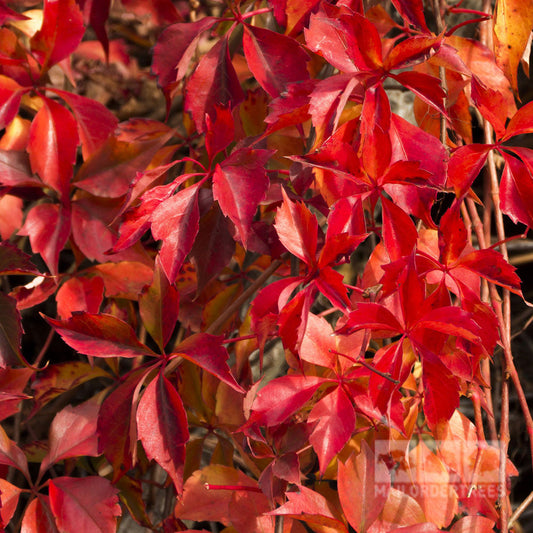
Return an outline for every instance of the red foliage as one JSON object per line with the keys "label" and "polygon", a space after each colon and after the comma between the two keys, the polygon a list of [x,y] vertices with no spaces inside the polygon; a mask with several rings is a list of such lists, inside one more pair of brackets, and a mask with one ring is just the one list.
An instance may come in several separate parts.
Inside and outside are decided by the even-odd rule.
{"label": "red foliage", "polygon": [[[121,123],[105,104],[83,94],[83,61],[95,68],[100,56],[133,80],[141,69],[109,31],[115,8],[106,0],[46,0],[42,3],[0,0],[0,271],[4,280],[0,305],[0,465],[8,480],[0,480],[0,526],[29,532],[115,532],[121,514],[154,531],[193,531],[195,521],[215,521],[239,533],[319,531],[483,533],[510,528],[509,480],[518,473],[507,455],[509,425],[507,379],[503,380],[501,410],[493,413],[489,369],[497,344],[503,349],[505,373],[515,384],[530,436],[533,426],[511,353],[509,292],[521,297],[521,281],[507,257],[503,216],[528,228],[533,225],[533,151],[520,143],[533,129],[533,102],[516,109],[517,75],[533,26],[533,3],[498,0],[493,14],[435,2],[431,10],[420,0],[393,0],[390,14],[376,1],[279,0],[205,3],[135,0],[121,2],[153,40],[151,75],[167,101],[166,121],[132,117]],[[391,84],[414,94],[415,125],[391,111]],[[458,12],[484,24],[480,41],[455,35],[447,19]],[[266,380],[263,366],[276,339],[283,343],[287,372]],[[36,353],[23,349],[24,333],[37,322],[51,331]],[[49,348],[54,332],[71,348],[59,357]],[[474,423],[458,411],[461,397],[473,399]],[[165,493],[164,505],[148,505],[147,486]],[[491,181],[492,196],[477,197],[484,168]],[[472,116],[485,128],[483,140],[473,143]],[[492,212],[501,252],[489,245]],[[442,217],[436,211],[441,197],[453,198]]]}

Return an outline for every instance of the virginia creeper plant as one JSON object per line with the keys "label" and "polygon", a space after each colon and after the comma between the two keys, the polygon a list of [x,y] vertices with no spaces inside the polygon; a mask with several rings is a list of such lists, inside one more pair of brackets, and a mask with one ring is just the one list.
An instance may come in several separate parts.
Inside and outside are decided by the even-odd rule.
{"label": "virginia creeper plant", "polygon": [[[276,0],[203,2],[78,0],[0,0],[0,268],[3,290],[0,294],[0,525],[7,531],[111,533],[128,519],[150,532],[204,530],[244,533],[377,533],[395,531],[406,533],[512,531],[532,497],[516,502],[510,489],[518,471],[510,459],[509,394],[513,391],[532,442],[533,423],[511,350],[511,304],[526,309],[520,280],[506,253],[510,236],[525,236],[533,221],[533,150],[526,145],[533,128],[533,104],[521,100],[518,77],[528,73],[533,2],[520,0],[460,2],[409,0]],[[159,117],[117,117],[112,99],[83,92],[98,69],[158,85],[162,104]],[[391,112],[392,91],[414,96],[409,116]],[[152,47],[150,69],[136,62],[127,49],[140,41]],[[266,374],[277,349],[285,358],[275,374]],[[126,13],[130,32],[116,21]],[[132,31],[140,24],[149,29],[141,36]],[[33,344],[25,341],[38,324]]]}

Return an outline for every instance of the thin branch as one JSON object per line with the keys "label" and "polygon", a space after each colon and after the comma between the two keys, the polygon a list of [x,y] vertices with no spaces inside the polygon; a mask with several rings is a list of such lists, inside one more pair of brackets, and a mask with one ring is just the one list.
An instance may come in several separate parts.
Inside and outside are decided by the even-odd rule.
{"label": "thin branch", "polygon": [[221,326],[236,312],[240,309],[245,302],[254,294],[283,263],[281,260],[274,260],[271,264],[235,301],[206,329],[206,333],[212,334],[216,334]]}

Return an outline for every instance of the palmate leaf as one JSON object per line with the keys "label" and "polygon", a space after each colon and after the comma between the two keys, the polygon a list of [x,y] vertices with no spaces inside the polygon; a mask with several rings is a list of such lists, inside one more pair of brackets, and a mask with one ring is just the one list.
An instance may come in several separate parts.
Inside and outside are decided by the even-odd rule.
{"label": "palmate leaf", "polygon": [[89,533],[115,533],[117,525],[117,519],[122,513],[118,500],[117,491],[106,478],[95,476],[89,476],[84,478],[58,477],[51,480],[49,486],[50,506],[58,527],[59,531],[83,531]]}

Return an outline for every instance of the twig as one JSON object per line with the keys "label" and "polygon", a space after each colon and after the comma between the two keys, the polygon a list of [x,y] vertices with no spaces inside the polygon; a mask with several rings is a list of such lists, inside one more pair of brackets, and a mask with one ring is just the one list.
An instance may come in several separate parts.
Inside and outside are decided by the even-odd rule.
{"label": "twig", "polygon": [[533,501],[533,490],[520,505],[516,509],[513,513],[509,520],[508,527],[512,528],[520,516],[525,510]]}
{"label": "twig", "polygon": [[252,296],[283,263],[281,260],[274,260],[271,264],[235,301],[206,329],[206,333],[212,334],[216,334],[219,329],[226,321],[230,317],[238,310],[239,310],[246,300]]}

